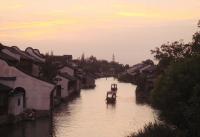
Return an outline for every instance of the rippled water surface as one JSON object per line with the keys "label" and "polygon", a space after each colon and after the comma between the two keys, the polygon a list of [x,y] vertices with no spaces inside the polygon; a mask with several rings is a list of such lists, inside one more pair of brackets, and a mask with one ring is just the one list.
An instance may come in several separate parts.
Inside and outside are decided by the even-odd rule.
{"label": "rippled water surface", "polygon": [[[43,137],[47,136],[60,137],[123,137],[133,132],[136,132],[149,122],[154,122],[156,118],[156,114],[155,114],[153,109],[147,105],[138,104],[136,100],[135,90],[136,88],[134,85],[126,83],[120,83],[112,78],[102,78],[97,80],[96,81],[96,88],[91,90],[82,90],[80,95],[68,103],[63,104],[55,109],[53,120],[45,119],[41,119],[34,122],[27,122],[16,125],[8,128],[4,128],[5,137],[7,136],[12,137]],[[117,97],[117,101],[115,105],[107,105],[105,101],[106,93],[109,90],[112,83],[117,83],[118,87]],[[0,132],[3,132],[1,127]]]}

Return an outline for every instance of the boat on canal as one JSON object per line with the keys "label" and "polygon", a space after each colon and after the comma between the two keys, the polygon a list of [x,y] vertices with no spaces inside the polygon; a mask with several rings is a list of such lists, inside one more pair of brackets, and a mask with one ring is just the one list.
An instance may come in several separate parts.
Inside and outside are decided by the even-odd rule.
{"label": "boat on canal", "polygon": [[117,95],[116,97],[117,91],[118,87],[117,89],[117,84],[111,84],[111,90],[107,92],[106,99],[107,103],[115,103],[116,101],[116,99]]}

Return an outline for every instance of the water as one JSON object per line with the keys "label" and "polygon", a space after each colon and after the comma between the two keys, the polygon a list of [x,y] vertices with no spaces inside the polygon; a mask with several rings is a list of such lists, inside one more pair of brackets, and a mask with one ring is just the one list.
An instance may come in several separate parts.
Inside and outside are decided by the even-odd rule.
{"label": "water", "polygon": [[[128,135],[133,132],[136,132],[150,122],[154,122],[156,119],[156,115],[154,110],[150,106],[136,103],[137,102],[135,92],[136,86],[126,83],[120,83],[112,78],[107,79],[104,78],[96,80],[96,88],[91,90],[82,90],[80,96],[76,98],[68,103],[63,104],[57,108],[54,113],[54,116],[51,120],[47,118],[38,120],[34,122],[26,122],[10,127],[0,128],[0,132],[4,133],[2,137],[45,137],[49,136],[58,137],[123,137]],[[110,90],[110,85],[113,83],[117,83],[118,87],[117,97],[117,101],[115,105],[107,105],[105,101],[106,91]]]}

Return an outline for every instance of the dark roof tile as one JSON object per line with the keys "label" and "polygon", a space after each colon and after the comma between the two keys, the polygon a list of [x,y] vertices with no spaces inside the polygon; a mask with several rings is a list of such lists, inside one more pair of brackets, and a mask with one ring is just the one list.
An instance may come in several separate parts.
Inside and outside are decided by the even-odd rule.
{"label": "dark roof tile", "polygon": [[16,77],[0,77],[0,80],[11,81],[15,81],[16,79]]}

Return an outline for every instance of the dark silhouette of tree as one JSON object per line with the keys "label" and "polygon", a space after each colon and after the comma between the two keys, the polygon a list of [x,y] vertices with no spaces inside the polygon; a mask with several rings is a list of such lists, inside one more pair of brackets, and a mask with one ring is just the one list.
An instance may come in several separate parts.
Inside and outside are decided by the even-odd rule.
{"label": "dark silhouette of tree", "polygon": [[97,62],[97,58],[92,55],[86,60],[91,63],[96,63]]}
{"label": "dark silhouette of tree", "polygon": [[[157,47],[153,50],[151,50],[151,53],[154,54],[154,58],[159,61],[159,62],[158,66],[162,69],[164,69],[171,63],[181,61],[185,58],[200,54],[200,31],[198,30],[193,36],[193,40],[192,42],[187,44],[183,43],[183,41],[177,41],[170,43],[169,42],[166,44],[161,45],[161,47],[159,48]],[[200,22],[199,20],[197,27],[198,25],[198,29],[200,29]]]}
{"label": "dark silhouette of tree", "polygon": [[84,52],[81,56],[81,62],[85,62],[85,55]]}
{"label": "dark silhouette of tree", "polygon": [[[165,69],[161,74],[157,81],[151,94],[153,98],[151,98],[153,106],[160,110],[160,117],[164,119],[168,123],[175,125],[180,131],[184,135],[188,137],[200,137],[200,31],[197,31],[193,36],[192,43],[186,44],[180,42],[176,42],[162,45],[160,48],[156,48],[156,50],[152,50],[152,53],[155,54],[155,58],[159,61],[159,65]],[[200,20],[197,27],[200,28]]]}
{"label": "dark silhouette of tree", "polygon": [[152,60],[148,59],[144,61],[142,61],[143,64],[150,65],[154,65],[154,62]]}
{"label": "dark silhouette of tree", "polygon": [[168,122],[176,126],[183,131],[187,133],[184,133],[188,135],[191,137],[196,137],[200,136],[200,65],[199,60],[200,62],[200,57],[198,56],[199,57],[194,57],[185,59],[181,62],[177,62],[171,65],[170,66],[165,72],[158,80],[152,92],[152,100],[153,106],[161,110],[160,113],[161,118],[163,118]]}
{"label": "dark silhouette of tree", "polygon": [[175,135],[177,134],[176,133],[175,130],[171,127],[167,125],[159,123],[149,123],[149,124],[144,126],[144,129],[140,130],[136,133],[135,133],[131,135],[126,137],[179,137]]}
{"label": "dark silhouette of tree", "polygon": [[85,59],[84,63],[81,59],[80,61],[80,65],[84,70],[85,71],[91,73],[114,73],[116,74],[121,72],[124,71],[124,66],[121,64],[114,62],[109,62],[105,60],[99,60],[95,57],[92,54],[90,57],[86,58]]}
{"label": "dark silhouette of tree", "polygon": [[53,80],[55,77],[57,73],[57,68],[56,64],[53,64],[51,60],[51,55],[46,54],[45,59],[46,57],[46,60],[44,64],[42,64],[42,67],[41,72],[42,76],[45,80],[52,81],[53,81]]}
{"label": "dark silhouette of tree", "polygon": [[159,64],[158,64],[161,68],[165,68],[167,66],[172,62],[176,62],[182,60],[183,58],[191,56],[191,45],[189,44],[184,44],[184,43],[180,41],[176,41],[172,43],[163,44],[159,49],[158,46],[155,50],[151,50],[151,53],[154,54],[154,58],[159,61]]}
{"label": "dark silhouette of tree", "polygon": [[[199,55],[200,53],[200,30],[198,31],[193,35],[192,49],[194,55]],[[200,29],[200,20],[198,23],[198,28]]]}

